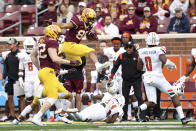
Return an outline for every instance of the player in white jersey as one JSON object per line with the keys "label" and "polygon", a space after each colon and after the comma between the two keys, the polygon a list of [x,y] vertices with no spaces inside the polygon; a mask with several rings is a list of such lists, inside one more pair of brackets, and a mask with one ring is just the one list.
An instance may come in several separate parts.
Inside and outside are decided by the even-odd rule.
{"label": "player in white jersey", "polygon": [[[121,39],[117,37],[114,37],[111,41],[113,45],[113,46],[108,48],[104,48],[104,55],[107,56],[110,63],[109,73],[110,71],[111,73],[111,71],[113,67],[113,65],[117,59],[120,54],[125,52],[124,48],[122,46]],[[116,73],[116,76],[115,74],[114,79],[116,79],[118,81],[119,85],[119,91],[121,95],[122,93],[122,79],[121,74],[122,76],[121,67],[122,66],[120,66]]]}
{"label": "player in white jersey", "polygon": [[[31,57],[30,59],[30,54],[32,51],[36,42],[34,39],[29,37],[28,39],[27,37],[23,43],[24,49],[26,52],[21,53],[19,64],[19,80],[20,86],[24,89],[26,101],[29,105],[32,101],[35,94],[36,88],[38,87],[39,83],[38,74],[38,70],[32,62]],[[25,74],[24,79],[24,83],[23,80],[23,74]]]}
{"label": "player in white jersey", "polygon": [[140,58],[138,62],[138,69],[142,71],[143,66],[147,69],[143,75],[143,80],[145,87],[146,93],[148,100],[148,102],[146,102],[139,106],[138,113],[138,117],[139,119],[141,115],[141,111],[143,111],[147,109],[147,107],[153,106],[157,103],[156,92],[156,88],[168,95],[172,100],[174,106],[180,118],[183,125],[187,124],[190,120],[189,118],[185,118],[179,99],[178,101],[178,96],[176,95],[174,90],[170,84],[165,78],[162,72],[162,68],[165,64],[168,69],[173,70],[171,69],[176,69],[176,65],[168,59],[167,59],[165,55],[166,51],[165,47],[161,47],[157,45],[159,45],[159,36],[154,32],[150,32],[146,39],[146,43],[147,47],[145,48],[139,49],[139,56]]}
{"label": "player in white jersey", "polygon": [[108,97],[107,98],[103,98],[103,101],[99,102],[101,103],[93,104],[83,110],[79,113],[76,113],[75,115],[79,120],[84,121],[90,122],[95,121],[104,121],[108,123],[114,123],[117,119],[118,117],[121,121],[123,114],[122,106],[123,108],[125,101],[125,100],[123,96],[119,94],[117,96],[117,94],[113,96],[107,96],[106,93],[104,97]]}
{"label": "player in white jersey", "polygon": [[[196,65],[196,48],[193,48],[191,52],[192,58],[192,62],[185,75],[182,76],[177,82],[177,83],[180,82],[184,83],[185,81],[188,77],[193,71]],[[193,77],[194,80],[196,77],[196,73]]]}

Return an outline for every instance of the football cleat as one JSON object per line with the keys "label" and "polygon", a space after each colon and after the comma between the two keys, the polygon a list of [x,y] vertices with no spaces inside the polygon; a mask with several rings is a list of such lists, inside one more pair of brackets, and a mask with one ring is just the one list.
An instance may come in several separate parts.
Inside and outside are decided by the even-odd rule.
{"label": "football cleat", "polygon": [[192,121],[192,118],[190,117],[185,117],[181,119],[182,125],[184,125],[188,124],[188,122]]}
{"label": "football cleat", "polygon": [[43,122],[42,124],[41,119],[36,119],[38,118],[34,117],[31,122],[36,125],[43,126]]}
{"label": "football cleat", "polygon": [[68,124],[72,124],[72,121],[68,119],[64,116],[59,115],[57,119],[56,117],[56,121],[60,121]]}
{"label": "football cleat", "polygon": [[98,62],[95,64],[96,69],[99,73],[100,72],[105,68],[109,67],[110,66],[110,62],[108,61],[102,64]]}
{"label": "football cleat", "polygon": [[12,121],[12,124],[17,125],[19,124],[20,120],[16,118]]}

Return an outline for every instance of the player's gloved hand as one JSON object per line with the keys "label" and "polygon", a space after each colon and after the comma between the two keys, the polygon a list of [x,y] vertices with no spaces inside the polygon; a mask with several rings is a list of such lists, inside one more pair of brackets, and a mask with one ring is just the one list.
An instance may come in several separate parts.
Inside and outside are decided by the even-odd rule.
{"label": "player's gloved hand", "polygon": [[19,77],[19,84],[21,88],[24,88],[24,84],[23,79],[22,77]]}
{"label": "player's gloved hand", "polygon": [[66,39],[65,35],[60,35],[58,39],[59,42],[61,43],[65,42],[65,37]]}
{"label": "player's gloved hand", "polygon": [[80,63],[80,61],[78,60],[70,60],[70,65],[79,65]]}
{"label": "player's gloved hand", "polygon": [[176,71],[177,68],[175,64],[175,63],[172,62],[168,59],[167,58],[166,64],[165,64],[168,69],[170,70],[175,69]]}
{"label": "player's gloved hand", "polygon": [[188,77],[187,77],[184,75],[181,77],[180,78],[176,83],[184,83]]}

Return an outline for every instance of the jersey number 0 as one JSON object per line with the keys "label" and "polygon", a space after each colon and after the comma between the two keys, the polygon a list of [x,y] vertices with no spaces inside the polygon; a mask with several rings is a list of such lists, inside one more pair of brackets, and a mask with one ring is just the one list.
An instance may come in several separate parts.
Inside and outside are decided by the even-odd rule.
{"label": "jersey number 0", "polygon": [[145,60],[147,71],[152,71],[152,65],[151,58],[149,57],[145,57]]}

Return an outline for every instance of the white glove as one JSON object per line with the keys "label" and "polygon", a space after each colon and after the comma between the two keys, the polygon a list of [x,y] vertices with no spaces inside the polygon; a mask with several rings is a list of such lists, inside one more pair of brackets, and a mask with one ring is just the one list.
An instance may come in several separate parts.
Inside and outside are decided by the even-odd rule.
{"label": "white glove", "polygon": [[184,75],[181,77],[180,78],[177,82],[178,83],[184,83],[188,77],[187,77]]}
{"label": "white glove", "polygon": [[21,88],[24,88],[24,84],[23,79],[22,77],[19,77],[19,84]]}
{"label": "white glove", "polygon": [[62,75],[69,73],[68,72],[68,70],[60,70],[59,74]]}
{"label": "white glove", "polygon": [[165,65],[166,65],[166,66],[169,70],[176,69],[178,68],[176,66],[175,63],[171,62],[168,58]]}
{"label": "white glove", "polygon": [[194,74],[192,78],[195,79],[196,78],[196,74]]}
{"label": "white glove", "polygon": [[59,38],[58,38],[61,43],[65,42],[65,36],[64,35],[60,35]]}

